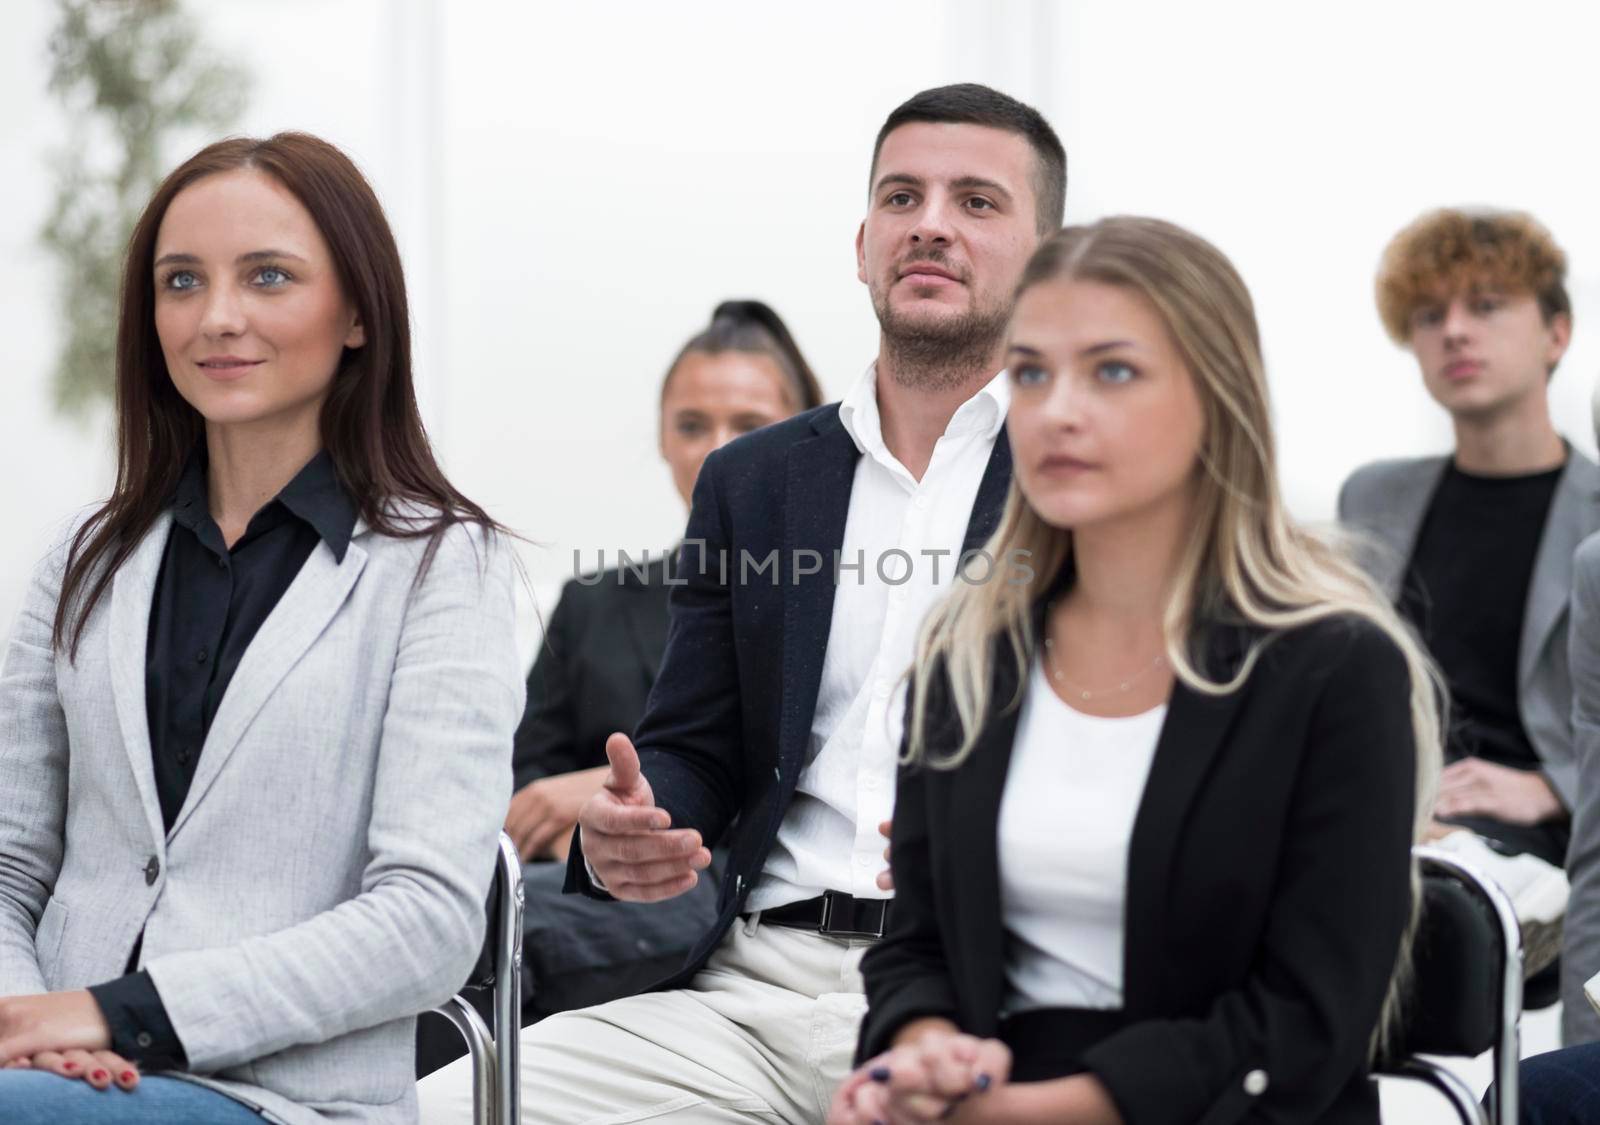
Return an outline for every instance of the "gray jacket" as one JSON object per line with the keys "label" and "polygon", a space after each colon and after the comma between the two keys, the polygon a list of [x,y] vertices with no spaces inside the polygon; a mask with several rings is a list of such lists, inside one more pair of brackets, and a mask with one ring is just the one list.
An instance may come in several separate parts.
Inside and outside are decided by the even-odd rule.
{"label": "gray jacket", "polygon": [[415,582],[426,541],[379,536],[359,522],[342,563],[320,542],[250,645],[214,718],[186,801],[168,834],[157,802],[145,706],[145,648],[153,589],[171,522],[165,515],[137,547],[86,624],[75,664],[51,649],[50,631],[67,550],[59,543],[35,571],[0,673],[0,995],[70,990],[117,978],[142,930],[141,964],[154,980],[197,1080],[247,1101],[276,1121],[305,1125],[331,1121],[381,1125],[415,1121],[414,1014],[443,1001],[466,979],[481,945],[496,835],[509,798],[511,746],[524,692],[514,640],[511,551],[493,537],[457,525],[444,536],[425,579]]}
{"label": "gray jacket", "polygon": [[[1568,607],[1572,583],[1574,552],[1582,540],[1600,528],[1600,467],[1571,448],[1554,494],[1529,585],[1518,657],[1518,694],[1521,719],[1553,789],[1568,808],[1573,808],[1577,790],[1572,728],[1572,688],[1568,668]],[[1427,510],[1448,462],[1445,456],[1377,462],[1355,471],[1340,490],[1338,518],[1363,536],[1361,562],[1393,601],[1397,596]]]}
{"label": "gray jacket", "polygon": [[1583,994],[1583,983],[1600,971],[1600,534],[1586,539],[1575,556],[1569,655],[1574,695],[1573,724],[1580,799],[1573,811],[1572,840],[1567,861],[1571,894],[1565,923],[1562,969],[1563,1039],[1568,1045],[1600,1039],[1600,1018]]}

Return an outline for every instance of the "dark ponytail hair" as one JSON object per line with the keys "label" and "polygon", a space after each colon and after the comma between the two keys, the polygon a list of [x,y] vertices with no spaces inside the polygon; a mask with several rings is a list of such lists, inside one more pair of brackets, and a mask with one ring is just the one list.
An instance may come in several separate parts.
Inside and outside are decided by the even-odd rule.
{"label": "dark ponytail hair", "polygon": [[824,398],[819,384],[784,322],[770,306],[758,300],[726,300],[717,306],[708,325],[688,341],[676,355],[663,380],[661,390],[663,400],[674,373],[685,356],[691,353],[713,356],[728,352],[766,355],[773,359],[784,376],[786,396],[799,412],[822,405]]}

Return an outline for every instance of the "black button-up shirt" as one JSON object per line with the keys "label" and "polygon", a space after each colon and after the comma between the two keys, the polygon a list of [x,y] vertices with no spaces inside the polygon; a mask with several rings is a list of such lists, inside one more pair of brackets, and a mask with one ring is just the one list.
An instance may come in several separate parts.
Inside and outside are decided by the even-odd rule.
{"label": "black button-up shirt", "polygon": [[[173,498],[173,522],[157,578],[149,621],[146,663],[146,707],[157,792],[165,828],[170,831],[190,790],[212,722],[247,648],[320,541],[342,562],[354,530],[357,509],[338,481],[330,455],[325,450],[312,459],[275,498],[258,511],[230,550],[209,511],[206,455],[201,449],[190,459]],[[182,1048],[148,973],[136,970],[142,934],[130,957],[128,975],[90,989],[111,1026],[113,1050],[152,1069],[184,1066]]]}

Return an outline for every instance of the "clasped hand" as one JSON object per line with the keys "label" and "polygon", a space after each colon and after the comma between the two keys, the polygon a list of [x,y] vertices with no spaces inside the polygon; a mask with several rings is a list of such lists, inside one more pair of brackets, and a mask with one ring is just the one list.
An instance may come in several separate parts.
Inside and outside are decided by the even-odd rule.
{"label": "clasped hand", "polygon": [[711,857],[696,829],[672,829],[670,813],[656,806],[650,785],[641,773],[637,754],[628,736],[617,732],[607,740],[606,751],[610,766],[602,789],[584,804],[578,818],[584,856],[605,889],[614,899],[652,903],[685,893],[696,885],[700,872],[710,865]]}
{"label": "clasped hand", "polygon": [[0,997],[0,1066],[9,1069],[41,1069],[69,1078],[82,1079],[99,1090],[114,1085],[130,1091],[138,1085],[139,1073],[137,1067],[109,1049],[110,1030],[96,1000],[85,990],[22,996]]}
{"label": "clasped hand", "polygon": [[943,1120],[974,1125],[986,1119],[985,1109],[1010,1077],[1011,1052],[996,1039],[981,1039],[953,1030],[931,1030],[872,1059],[850,1075],[836,1093],[828,1117],[828,1125],[912,1125]]}

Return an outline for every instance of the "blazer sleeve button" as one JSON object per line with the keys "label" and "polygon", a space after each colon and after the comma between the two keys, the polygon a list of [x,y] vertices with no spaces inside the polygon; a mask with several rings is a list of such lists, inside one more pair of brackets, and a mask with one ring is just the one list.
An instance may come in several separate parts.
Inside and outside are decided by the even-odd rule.
{"label": "blazer sleeve button", "polygon": [[160,873],[160,866],[158,858],[152,855],[149,859],[144,871],[145,880],[148,885],[154,885],[158,878]]}
{"label": "blazer sleeve button", "polygon": [[153,1045],[154,1041],[153,1037],[148,1031],[140,1031],[134,1039],[138,1047],[148,1049]]}
{"label": "blazer sleeve button", "polygon": [[1267,1090],[1269,1083],[1269,1075],[1262,1069],[1253,1069],[1246,1074],[1243,1081],[1244,1092],[1252,1096],[1259,1096]]}

